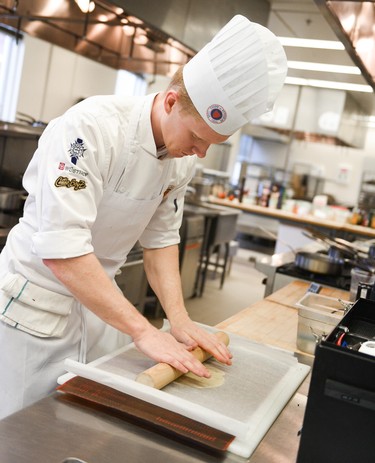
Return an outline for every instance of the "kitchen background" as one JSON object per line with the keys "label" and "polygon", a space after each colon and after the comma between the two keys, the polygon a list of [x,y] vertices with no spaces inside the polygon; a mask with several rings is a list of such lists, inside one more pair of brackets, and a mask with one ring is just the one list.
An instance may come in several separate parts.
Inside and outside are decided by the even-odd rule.
{"label": "kitchen background", "polygon": [[[374,3],[318,0],[157,0],[95,0],[95,4],[89,0],[0,0],[0,194],[4,187],[21,188],[21,179],[46,123],[83,98],[96,94],[142,94],[164,89],[173,70],[203,45],[234,14],[239,13],[270,27],[279,37],[329,40],[322,49],[285,46],[289,63],[287,83],[272,113],[245,127],[221,146],[212,146],[202,163],[193,184],[201,199],[208,194],[202,179],[213,180],[210,192],[230,199],[240,193],[245,206],[265,200],[261,214],[240,212],[235,207],[216,209],[212,202],[186,201],[181,232],[180,261],[184,296],[189,314],[197,322],[214,325],[234,315],[233,321],[220,326],[258,342],[283,349],[313,353],[318,332],[323,334],[343,309],[341,304],[327,315],[319,310],[304,311],[297,321],[296,302],[302,296],[320,296],[306,291],[309,286],[315,291],[323,284],[323,294],[346,298],[351,285],[354,266],[363,261],[375,267],[375,231],[368,227],[351,226],[373,242],[360,256],[355,247],[345,248],[345,259],[328,266],[325,273],[314,272],[309,265],[328,255],[310,247],[304,266],[296,269],[295,258],[306,256],[305,252],[291,252],[288,246],[299,247],[294,234],[304,222],[292,222],[286,212],[280,221],[269,215],[270,209],[280,207],[302,215],[314,199],[324,197],[337,207],[335,221],[340,222],[348,217],[339,215],[348,207],[359,215],[357,205],[375,211],[375,189],[374,62]],[[18,461],[43,460],[29,457],[43,452],[64,455],[74,447],[74,437],[67,444],[66,434],[79,436],[77,448],[82,453],[84,438],[98,437],[86,460],[109,448],[118,455],[144,461],[206,460],[196,447],[192,459],[187,446],[178,451],[160,433],[154,439],[148,431],[145,438],[133,428],[117,430],[117,423],[75,410],[70,402],[66,408],[60,401],[56,410],[48,400],[44,408],[40,405],[17,415],[14,421],[3,422],[1,451],[10,459],[16,450]],[[292,461],[298,443],[308,386],[304,384],[281,417],[280,428],[273,426],[251,461]],[[348,407],[358,409],[357,423],[364,423],[368,435],[369,410],[337,399],[324,394],[323,406],[313,408],[327,410],[328,427],[317,425],[332,446],[332,456],[339,449],[348,450],[343,439],[355,431],[353,453],[358,455],[369,446],[374,454],[371,439],[362,439],[361,428],[346,420]],[[145,279],[142,262],[142,249],[134,248],[115,279],[131,302],[160,326],[163,314]],[[353,389],[368,394],[374,384],[368,358],[364,358],[354,372],[341,361],[344,370],[334,369],[340,377],[330,382],[343,386],[352,394]],[[0,249],[11,226],[18,220],[22,206],[3,207],[0,196]],[[344,73],[299,69],[306,62],[347,66]],[[235,241],[236,232],[258,233],[257,251],[243,247],[244,241]],[[315,216],[316,223],[335,237],[342,226]],[[57,432],[45,442],[46,417],[53,417],[49,428]],[[291,282],[296,285],[274,298],[275,291]],[[286,261],[279,259],[277,244],[285,245],[288,236],[289,242],[282,253]],[[278,243],[269,245],[263,237],[278,235]],[[342,50],[329,50],[328,45],[338,39]],[[331,240],[328,252],[340,250],[338,241]],[[282,196],[277,190],[277,199],[269,193],[276,186],[284,187]],[[344,89],[342,84],[348,80],[358,91]],[[359,59],[364,35],[366,57]],[[322,461],[326,455],[327,443],[321,439],[324,456],[316,461]],[[318,440],[313,432],[311,449],[316,449]],[[334,413],[324,404],[333,398]],[[343,440],[338,443],[333,437],[335,428]],[[348,356],[353,367],[356,352],[350,351]],[[14,429],[21,440],[15,447]],[[333,351],[340,352],[336,337]],[[354,66],[360,74],[348,74]],[[206,273],[211,256],[214,262]],[[168,454],[161,451],[163,446],[168,447]],[[300,281],[308,282],[298,289]]]}
{"label": "kitchen background", "polygon": [[[360,209],[365,207],[368,219],[375,209],[375,153],[373,148],[375,140],[373,62],[360,61],[348,36],[360,38],[364,27],[363,17],[372,26],[374,22],[374,7],[368,8],[368,2],[357,2],[353,12],[351,2],[329,2],[329,7],[321,0],[286,1],[166,0],[155,3],[137,0],[118,0],[114,2],[82,0],[40,0],[17,2],[7,0],[0,3],[1,47],[0,77],[2,84],[0,99],[0,186],[21,189],[23,173],[34,151],[45,124],[82,99],[94,94],[143,94],[163,90],[177,66],[185,62],[213,36],[217,30],[235,14],[240,13],[268,27],[281,38],[324,39],[323,48],[307,48],[285,45],[289,63],[287,82],[272,112],[247,125],[224,144],[212,146],[196,172],[212,181],[211,192],[222,197],[241,196],[243,203],[258,204],[304,214],[315,198],[324,198],[334,206],[324,218],[340,221],[351,220]],[[249,214],[233,218],[237,232],[254,237],[256,241],[272,238],[267,254],[274,251],[274,235],[280,234],[279,221]],[[193,275],[200,257],[198,250],[194,258],[186,253],[185,262],[192,258],[192,263],[182,269],[186,297],[196,294]],[[183,247],[192,240],[202,240],[202,223],[191,220],[184,228]],[[1,244],[6,238],[7,229],[17,222],[19,214],[0,212]],[[322,65],[340,64],[345,73],[301,69],[301,62]],[[138,251],[133,254],[136,264],[128,263],[141,272],[141,257]],[[333,19],[332,6],[338,8],[337,15],[342,21],[342,28]],[[366,39],[367,49],[372,50],[375,39],[371,34]],[[352,18],[352,34],[346,33],[348,18]],[[337,4],[348,4],[345,17]],[[328,46],[333,43],[341,45],[341,50],[330,50]],[[354,89],[345,90],[344,82],[353,83]],[[276,201],[271,194],[272,188],[278,189]],[[193,186],[200,191],[200,184],[196,181]],[[223,244],[232,243],[230,236]],[[240,246],[247,246],[246,241],[240,241]],[[294,235],[288,240],[296,243]],[[228,251],[236,253],[236,246]]]}
{"label": "kitchen background", "polygon": [[[357,205],[364,181],[375,179],[374,125],[371,121],[374,94],[287,84],[273,111],[236,134],[224,146],[212,146],[203,164],[204,168],[227,172],[235,185],[245,173],[250,202],[258,191],[260,182],[266,178],[299,188],[295,183],[296,178],[304,189],[299,196],[311,200],[314,194],[327,194],[333,203],[353,208]],[[44,37],[39,30],[39,21],[30,21],[18,45],[19,54],[23,55],[20,67],[19,86],[13,89],[13,105],[17,112],[17,118],[46,122],[57,116],[77,101],[90,95],[118,93],[139,94],[164,89],[174,68],[171,64],[164,75],[147,72],[132,74],[100,62],[101,58],[93,59],[68,49],[51,42],[58,41],[53,35]],[[194,1],[158,2],[158,10],[146,2],[113,2],[168,33],[173,34],[192,50],[197,49],[233,14],[240,12],[270,27],[276,34],[337,40],[332,29],[313,1],[293,2],[266,1],[248,2],[200,2]],[[31,156],[35,146],[32,139],[13,139],[2,142],[2,168],[8,172],[10,159],[19,166],[18,177]],[[69,3],[76,16],[80,11],[73,1],[67,2],[61,1],[20,2],[19,11],[23,16],[61,16],[59,4]],[[2,6],[0,22],[11,23],[8,12]],[[308,60],[327,59],[316,55],[317,51],[313,50]],[[347,52],[341,52],[339,60],[351,61]],[[9,1],[8,8],[13,7],[13,2]],[[16,75],[12,83],[18,83]],[[341,78],[336,74],[332,80]],[[97,11],[102,2],[97,2]],[[205,24],[210,17],[209,27]],[[286,47],[287,53],[293,49]]]}

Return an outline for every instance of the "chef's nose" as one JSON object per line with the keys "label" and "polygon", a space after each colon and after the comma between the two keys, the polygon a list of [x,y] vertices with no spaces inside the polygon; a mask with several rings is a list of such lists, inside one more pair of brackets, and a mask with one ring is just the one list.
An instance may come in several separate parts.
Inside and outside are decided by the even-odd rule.
{"label": "chef's nose", "polygon": [[194,146],[193,151],[199,158],[204,158],[210,145],[208,144],[202,144]]}

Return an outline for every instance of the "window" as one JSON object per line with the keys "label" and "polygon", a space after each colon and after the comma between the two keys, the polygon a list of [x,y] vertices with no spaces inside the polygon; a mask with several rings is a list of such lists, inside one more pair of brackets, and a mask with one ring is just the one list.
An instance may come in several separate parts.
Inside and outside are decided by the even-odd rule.
{"label": "window", "polygon": [[117,73],[117,78],[115,92],[116,95],[131,96],[141,96],[145,95],[147,87],[147,82],[141,77],[131,72],[124,70],[119,70]]}
{"label": "window", "polygon": [[238,184],[240,180],[243,163],[250,163],[252,147],[253,145],[253,138],[246,134],[241,135],[239,149],[233,169],[231,180],[232,184]]}
{"label": "window", "polygon": [[16,108],[23,60],[24,48],[22,37],[11,33],[0,28],[0,120],[11,122],[14,122],[16,113]]}

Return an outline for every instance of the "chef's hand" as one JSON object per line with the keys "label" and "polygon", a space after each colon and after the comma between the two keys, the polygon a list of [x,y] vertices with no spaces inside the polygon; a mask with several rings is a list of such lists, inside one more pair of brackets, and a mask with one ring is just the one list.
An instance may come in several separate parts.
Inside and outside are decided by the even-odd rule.
{"label": "chef's hand", "polygon": [[202,329],[196,324],[186,315],[180,314],[177,319],[170,320],[171,324],[171,334],[179,341],[183,343],[191,350],[199,346],[200,347],[214,356],[220,362],[228,365],[232,364],[232,355],[227,346],[217,338],[217,336]]}
{"label": "chef's hand", "polygon": [[189,352],[192,349],[191,344],[187,345],[182,342],[178,342],[174,336],[166,332],[160,331],[151,325],[148,329],[144,330],[135,337],[132,337],[137,348],[146,355],[159,363],[160,362],[170,364],[171,366],[184,373],[191,372],[199,376],[208,378],[210,377],[210,373],[206,367]]}

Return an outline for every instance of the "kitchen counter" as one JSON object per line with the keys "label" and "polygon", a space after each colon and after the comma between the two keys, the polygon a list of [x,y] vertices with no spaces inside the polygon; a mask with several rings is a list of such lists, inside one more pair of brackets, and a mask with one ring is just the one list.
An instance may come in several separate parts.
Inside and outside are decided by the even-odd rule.
{"label": "kitchen counter", "polygon": [[[135,462],[171,463],[226,462],[231,463],[248,461],[254,463],[295,463],[299,442],[298,432],[301,428],[307,398],[308,378],[302,385],[279,416],[249,460],[241,458],[228,452],[218,456],[179,442],[138,425],[90,408],[83,408],[64,400],[64,396],[56,393],[19,412],[8,417],[0,422],[0,463],[27,463],[31,462],[62,463],[69,457],[81,458],[88,463],[119,463],[124,461]],[[296,352],[296,344],[298,313],[295,303],[303,296],[309,285],[300,281],[296,281],[220,323],[217,327],[258,341]],[[321,294],[346,299],[349,293],[331,288],[323,288]],[[300,361],[312,365],[313,356],[297,352]]]}
{"label": "kitchen counter", "polygon": [[46,126],[34,126],[25,124],[15,123],[0,121],[0,137],[28,138],[39,138],[43,131]]}
{"label": "kitchen counter", "polygon": [[[264,344],[269,344],[304,356],[304,363],[306,363],[306,358],[312,356],[299,351],[296,345],[297,337],[298,309],[295,304],[303,297],[309,287],[309,283],[297,280],[271,294],[261,301],[257,302],[217,325],[219,329],[227,330],[231,332]],[[325,296],[339,298],[345,300],[349,300],[349,292],[330,287],[322,287],[320,294]]]}
{"label": "kitchen counter", "polygon": [[319,218],[312,215],[300,215],[279,209],[265,207],[244,203],[234,202],[227,199],[219,199],[211,197],[210,199],[210,203],[233,208],[240,210],[246,213],[258,215],[280,220],[280,221],[296,225],[309,226],[314,226],[331,230],[333,230],[347,234],[347,233],[368,238],[375,238],[375,229],[368,227],[339,222],[331,220]]}

